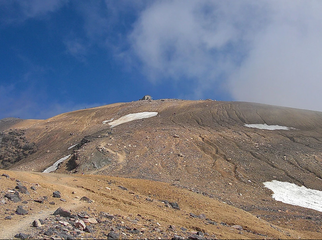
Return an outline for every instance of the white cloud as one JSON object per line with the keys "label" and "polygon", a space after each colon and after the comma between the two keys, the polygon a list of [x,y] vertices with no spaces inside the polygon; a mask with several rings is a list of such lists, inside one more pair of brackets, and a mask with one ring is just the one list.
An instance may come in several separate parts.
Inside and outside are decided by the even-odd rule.
{"label": "white cloud", "polygon": [[124,61],[131,60],[124,55],[123,49],[127,47],[126,34],[132,23],[130,19],[135,19],[141,10],[153,2],[153,0],[138,0],[134,1],[124,0],[113,1],[107,0],[92,1],[80,0],[73,0],[70,5],[81,18],[82,20],[80,24],[82,31],[72,31],[69,36],[65,39],[64,43],[68,52],[82,62],[86,62],[86,57],[97,47],[101,50],[106,51],[107,54],[112,54],[116,61],[122,60]]}
{"label": "white cloud", "polygon": [[30,18],[42,17],[49,13],[53,12],[60,8],[69,1],[67,0],[27,0],[29,1],[13,0],[10,1],[6,0],[0,0],[1,14],[1,22],[5,24],[18,23]]}
{"label": "white cloud", "polygon": [[26,17],[30,18],[40,16],[49,12],[53,12],[59,8],[69,0],[45,0],[47,1],[39,0],[29,0],[27,1],[16,1],[20,6],[21,10]]}
{"label": "white cloud", "polygon": [[62,0],[47,0],[13,1],[0,0],[0,23],[18,22],[30,18],[43,17],[59,9],[66,4],[81,15],[83,31],[70,30],[76,35],[63,40],[69,53],[82,61],[86,61],[86,57],[93,47],[98,47],[113,55],[117,61],[123,60],[126,67],[140,67],[151,82],[172,81],[177,86],[185,86],[185,91],[179,92],[178,96],[188,96],[194,98],[212,98],[210,91],[218,92],[217,88],[224,86],[233,99],[319,110],[322,111],[321,96],[322,82],[320,78],[322,71],[321,65],[322,61],[322,2],[317,0],[264,0],[260,1],[250,0],[237,1],[231,0],[172,0],[154,1],[150,0],[132,1],[126,0],[112,1],[104,0],[95,2]]}
{"label": "white cloud", "polygon": [[322,2],[318,1],[279,1],[272,4],[274,8],[271,14],[271,19],[269,25],[253,40],[253,47],[239,69],[230,77],[230,86],[233,96],[238,100],[254,101],[258,102],[302,108],[313,109],[322,111],[321,98],[322,80],[321,82],[322,70],[322,16],[320,12],[322,9]]}
{"label": "white cloud", "polygon": [[[257,4],[244,4],[234,1],[210,1],[206,0],[196,1],[166,1],[156,2],[155,4],[143,11],[130,37],[132,44],[133,51],[142,62],[146,73],[152,81],[157,81],[165,77],[178,80],[186,78],[195,80],[197,90],[202,92],[219,79],[222,75],[226,76],[233,70],[238,59],[249,47],[248,43],[250,38],[249,34],[258,29],[261,22],[265,20],[261,14],[263,10],[261,6]],[[256,17],[258,21],[250,21]]]}
{"label": "white cloud", "polygon": [[321,73],[322,53],[322,13],[322,1],[289,0],[281,1],[258,1],[248,0],[242,1],[178,0],[176,1],[155,1],[144,10],[134,25],[134,29],[129,36],[133,53],[142,64],[145,73],[151,81],[156,82],[166,79],[175,79],[179,85],[188,80],[191,85],[191,91],[195,92],[196,97],[204,97],[205,92],[212,88],[218,87],[219,83],[223,82],[234,99],[238,100],[259,102],[271,104],[322,110],[320,89],[322,89]]}

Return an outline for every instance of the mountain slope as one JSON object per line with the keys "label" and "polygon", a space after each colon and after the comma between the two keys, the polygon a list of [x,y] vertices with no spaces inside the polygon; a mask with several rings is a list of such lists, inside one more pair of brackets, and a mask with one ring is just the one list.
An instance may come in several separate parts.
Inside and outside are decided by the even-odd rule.
{"label": "mountain slope", "polygon": [[[42,171],[61,158],[71,155],[59,167],[55,172],[64,173],[83,173],[146,179],[171,183],[178,187],[187,189],[224,202],[247,211],[259,217],[276,224],[297,230],[320,231],[321,219],[319,212],[275,201],[271,196],[272,192],[264,186],[264,182],[275,180],[293,183],[322,191],[322,146],[322,113],[302,110],[249,103],[235,102],[164,100],[156,101],[141,101],[129,103],[121,103],[62,114],[46,120],[29,120],[21,121],[10,127],[16,131],[24,131],[25,138],[37,147],[37,151],[8,167],[6,169],[29,171]],[[157,115],[149,118],[131,121],[112,127],[108,124],[127,115],[127,114],[157,111]],[[261,124],[285,126],[291,130],[266,130],[246,127],[245,124]]]}

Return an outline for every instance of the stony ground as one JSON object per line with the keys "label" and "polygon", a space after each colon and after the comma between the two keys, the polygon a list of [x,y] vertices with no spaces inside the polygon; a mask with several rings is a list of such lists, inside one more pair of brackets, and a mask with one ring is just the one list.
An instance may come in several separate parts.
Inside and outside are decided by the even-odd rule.
{"label": "stony ground", "polygon": [[[250,103],[205,101],[188,101],[164,99],[163,100],[120,103],[62,114],[46,120],[0,120],[0,160],[11,170],[22,172],[8,172],[9,178],[1,177],[0,213],[3,217],[0,228],[7,234],[17,234],[18,226],[32,236],[44,237],[46,232],[52,237],[62,232],[77,238],[89,236],[105,237],[111,232],[122,238],[142,238],[149,237],[171,238],[175,236],[205,238],[321,238],[322,218],[320,212],[275,201],[270,190],[264,187],[264,182],[275,180],[292,183],[312,189],[322,190],[322,113]],[[112,128],[103,122],[109,119],[118,119],[128,114],[142,112],[158,112],[158,116],[128,122]],[[287,131],[280,130],[273,131],[249,128],[244,124],[261,124],[287,126],[291,129]],[[58,166],[55,174],[43,174],[39,173],[64,156],[71,156]],[[66,217],[52,214],[60,207],[72,212],[71,216]],[[42,227],[30,227],[33,221],[41,218]],[[13,203],[16,190],[22,200]],[[84,195],[94,202],[88,203],[80,200]],[[52,197],[55,191],[60,191],[61,198]],[[85,222],[94,217],[96,223]],[[29,212],[24,215],[16,214],[25,210]],[[89,218],[83,218],[82,212],[86,212]],[[112,215],[111,219],[104,219],[106,214]],[[28,194],[22,192],[26,186]]]}
{"label": "stony ground", "polygon": [[296,231],[271,224],[246,212],[203,195],[164,183],[142,180],[106,177],[107,176],[50,174],[6,171],[2,170],[0,174],[0,214],[1,218],[0,232],[1,238],[9,238],[66,239],[94,238],[99,239],[105,238],[112,239],[221,239],[260,238],[264,239],[289,238],[321,238],[322,234],[306,231]]}

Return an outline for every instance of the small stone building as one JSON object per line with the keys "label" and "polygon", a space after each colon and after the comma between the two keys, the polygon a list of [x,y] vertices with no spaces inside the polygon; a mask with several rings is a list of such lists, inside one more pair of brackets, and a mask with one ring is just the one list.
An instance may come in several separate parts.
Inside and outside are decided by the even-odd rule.
{"label": "small stone building", "polygon": [[149,95],[145,95],[142,99],[139,100],[147,100],[151,101],[152,99],[153,98]]}

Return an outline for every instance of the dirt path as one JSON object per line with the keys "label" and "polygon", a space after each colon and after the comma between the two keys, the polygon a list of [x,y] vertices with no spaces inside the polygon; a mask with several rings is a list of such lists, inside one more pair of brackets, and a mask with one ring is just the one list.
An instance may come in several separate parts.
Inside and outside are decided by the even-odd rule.
{"label": "dirt path", "polygon": [[28,232],[30,227],[31,227],[33,221],[37,219],[42,219],[47,217],[51,215],[58,207],[62,207],[69,210],[73,210],[77,208],[81,207],[85,204],[82,202],[76,201],[72,201],[74,202],[67,204],[50,208],[40,212],[40,213],[25,216],[25,217],[20,219],[15,222],[10,221],[10,223],[6,224],[0,224],[0,233],[1,239],[13,239],[16,234],[22,232]]}
{"label": "dirt path", "polygon": [[[28,214],[23,216],[14,214],[11,220],[0,220],[0,239],[12,239],[17,234],[21,232],[23,233],[27,233],[32,231],[31,225],[34,220],[39,219],[44,219],[54,213],[55,210],[60,207],[70,210],[77,209],[83,206],[85,202],[79,201],[71,192],[76,192],[81,196],[85,196],[88,192],[82,189],[77,188],[76,186],[69,183],[74,183],[74,178],[67,175],[42,173],[14,172],[9,172],[11,179],[6,179],[2,178],[0,185],[0,190],[5,192],[9,189],[13,189],[17,178],[29,190],[31,186],[35,186],[35,183],[39,183],[36,191],[32,191],[28,194],[19,194],[23,201],[29,202],[24,206],[29,212]],[[18,203],[14,203],[8,200],[6,205],[2,205],[0,209],[1,213],[2,219],[7,215],[14,213],[17,205],[23,205]],[[34,203],[33,199],[39,199],[43,196],[47,196],[49,201],[55,202],[55,205]],[[52,193],[57,190],[59,190],[64,198],[67,202],[60,201],[51,197]],[[11,210],[6,213],[5,208]]]}

